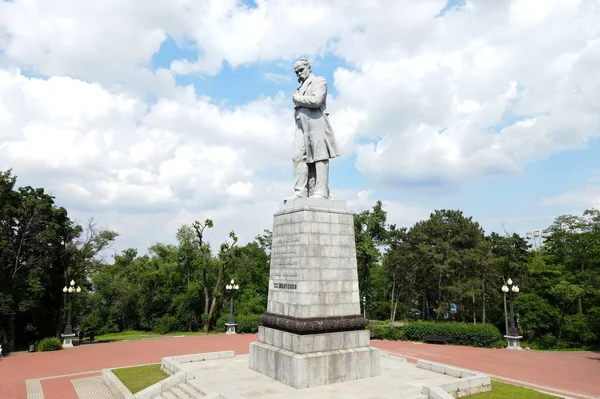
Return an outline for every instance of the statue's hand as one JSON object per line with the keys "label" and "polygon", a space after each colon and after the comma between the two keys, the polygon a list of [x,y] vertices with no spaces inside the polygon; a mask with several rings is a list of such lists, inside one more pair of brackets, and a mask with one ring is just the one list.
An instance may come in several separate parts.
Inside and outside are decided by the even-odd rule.
{"label": "statue's hand", "polygon": [[296,91],[292,96],[292,101],[295,103],[293,104],[297,104],[297,98],[299,95]]}

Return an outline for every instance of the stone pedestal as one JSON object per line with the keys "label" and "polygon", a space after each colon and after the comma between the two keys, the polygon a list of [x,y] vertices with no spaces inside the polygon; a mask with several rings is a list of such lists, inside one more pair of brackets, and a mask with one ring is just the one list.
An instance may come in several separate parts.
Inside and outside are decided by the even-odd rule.
{"label": "stone pedestal", "polygon": [[63,339],[63,343],[62,347],[65,348],[72,348],[73,346],[73,338],[77,335],[73,333],[70,334],[61,334],[61,336]]}
{"label": "stone pedestal", "polygon": [[232,334],[236,334],[236,328],[237,324],[235,323],[225,323],[226,329],[226,334],[230,335]]}
{"label": "stone pedestal", "polygon": [[302,388],[364,378],[379,375],[379,352],[369,346],[369,331],[364,329],[369,322],[360,313],[357,266],[354,231],[353,214],[347,210],[345,201],[305,198],[284,202],[274,217],[267,312],[261,316],[258,342],[250,344],[250,368],[296,388]]}
{"label": "stone pedestal", "polygon": [[520,340],[523,336],[515,336],[505,335],[504,337],[507,339],[508,345],[506,349],[517,350],[523,350],[520,346]]}

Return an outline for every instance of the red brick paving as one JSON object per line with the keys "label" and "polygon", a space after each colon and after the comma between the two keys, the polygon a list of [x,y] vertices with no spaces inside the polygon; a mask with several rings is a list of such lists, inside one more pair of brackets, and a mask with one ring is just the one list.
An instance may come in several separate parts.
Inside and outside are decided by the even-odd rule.
{"label": "red brick paving", "polygon": [[[25,380],[29,379],[95,371],[108,368],[160,362],[162,357],[223,350],[233,350],[237,354],[248,354],[248,344],[256,340],[256,335],[246,334],[232,336],[220,335],[180,337],[150,340],[92,344],[55,352],[17,354],[0,359],[0,399],[26,399]],[[592,352],[571,352],[567,353],[524,351],[517,352],[508,350],[475,348],[446,345],[432,345],[408,342],[374,340],[372,346],[407,356],[444,363],[523,381],[600,397],[600,354]],[[86,377],[82,376],[41,380],[46,399],[67,399],[76,398],[70,379]]]}
{"label": "red brick paving", "polygon": [[[233,350],[237,354],[244,354],[249,352],[248,344],[256,340],[256,335],[248,335],[242,334],[233,336],[221,335],[179,337],[136,341],[126,341],[110,343],[100,343],[81,346],[54,352],[26,353],[19,353],[0,359],[0,399],[26,399],[25,381],[29,379],[100,370],[104,368],[127,366],[150,363],[160,363],[162,357],[224,350]],[[75,391],[68,378],[42,380],[45,398],[56,398],[67,399],[74,397]]]}
{"label": "red brick paving", "polygon": [[594,352],[562,352],[514,351],[503,349],[493,349],[466,347],[462,346],[429,344],[401,341],[386,341],[374,340],[372,345],[381,349],[420,359],[433,361],[465,368],[499,376],[554,388],[600,397],[600,353]]}

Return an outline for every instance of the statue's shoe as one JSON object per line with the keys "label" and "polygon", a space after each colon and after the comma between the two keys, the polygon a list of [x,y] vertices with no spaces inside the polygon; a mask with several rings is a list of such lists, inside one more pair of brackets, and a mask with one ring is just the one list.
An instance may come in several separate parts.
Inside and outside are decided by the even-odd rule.
{"label": "statue's shoe", "polygon": [[306,196],[302,196],[298,194],[295,194],[292,196],[284,198],[284,200],[288,201],[290,200],[294,200],[302,198],[306,198]]}
{"label": "statue's shoe", "polygon": [[327,199],[329,198],[327,197],[326,197],[320,194],[315,194],[310,197],[312,198]]}

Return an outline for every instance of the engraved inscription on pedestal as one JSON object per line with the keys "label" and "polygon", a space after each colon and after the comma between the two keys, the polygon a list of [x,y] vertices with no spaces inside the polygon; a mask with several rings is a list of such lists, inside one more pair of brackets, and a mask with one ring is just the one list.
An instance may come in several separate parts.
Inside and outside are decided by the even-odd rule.
{"label": "engraved inscription on pedestal", "polygon": [[320,208],[320,202],[305,198],[303,206],[291,206],[276,213],[274,218],[273,239],[267,312],[260,318],[263,325],[279,328],[301,334],[331,331],[340,331],[364,328],[367,322],[361,315],[359,302],[358,281],[352,213],[346,210],[344,201],[327,200],[324,204],[331,208]]}
{"label": "engraved inscription on pedestal", "polygon": [[250,345],[250,368],[297,388],[340,382],[379,375],[379,351],[369,346],[369,333],[364,329],[369,322],[360,313],[358,281],[353,222],[353,215],[347,211],[343,201],[308,199],[295,200],[288,206],[283,206],[275,215],[272,246],[267,311],[260,317],[259,340]]}

